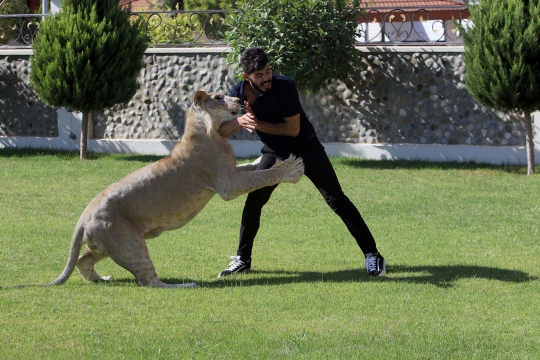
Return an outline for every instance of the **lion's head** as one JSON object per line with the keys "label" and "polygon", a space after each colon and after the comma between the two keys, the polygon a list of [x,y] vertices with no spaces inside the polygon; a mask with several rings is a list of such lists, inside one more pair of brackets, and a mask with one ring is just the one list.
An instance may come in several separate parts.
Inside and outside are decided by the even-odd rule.
{"label": "lion's head", "polygon": [[222,123],[228,121],[235,119],[241,115],[242,104],[238,98],[228,96],[217,93],[210,93],[200,90],[195,93],[193,104],[187,112],[186,123],[186,132],[189,126],[199,130],[204,130],[209,134],[217,131]]}

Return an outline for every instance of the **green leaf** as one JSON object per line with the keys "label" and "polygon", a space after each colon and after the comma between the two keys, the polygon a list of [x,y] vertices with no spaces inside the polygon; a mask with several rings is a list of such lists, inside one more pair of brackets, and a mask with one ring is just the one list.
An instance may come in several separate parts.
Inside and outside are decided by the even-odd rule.
{"label": "green leaf", "polygon": [[33,44],[32,69],[30,80],[37,93],[45,103],[56,108],[64,107],[72,111],[82,111],[102,110],[130,100],[138,89],[134,85],[142,67],[142,57],[147,47],[146,36],[142,33],[139,21],[131,21],[129,11],[118,7],[117,0],[64,0],[62,11],[47,18],[42,24]]}
{"label": "green leaf", "polygon": [[540,110],[540,48],[537,43],[540,38],[540,0],[481,0],[478,6],[470,6],[471,19],[474,26],[469,28],[459,27],[462,34],[465,47],[463,56],[466,67],[466,85],[471,96],[480,103],[502,111],[510,112],[516,109],[533,111]]}
{"label": "green leaf", "polygon": [[[271,59],[274,71],[289,76],[295,80],[301,90],[316,92],[323,88],[329,79],[346,81],[360,71],[362,53],[355,46],[355,35],[357,31],[357,20],[364,11],[357,6],[348,6],[349,2],[340,0],[266,0],[264,1],[239,1],[237,5],[240,11],[238,14],[228,14],[227,22],[232,25],[226,36],[228,45],[232,50],[228,57],[229,62],[236,65],[239,74],[241,70],[238,63],[239,54],[248,47],[255,45],[264,47]],[[342,64],[352,64],[347,67]]]}

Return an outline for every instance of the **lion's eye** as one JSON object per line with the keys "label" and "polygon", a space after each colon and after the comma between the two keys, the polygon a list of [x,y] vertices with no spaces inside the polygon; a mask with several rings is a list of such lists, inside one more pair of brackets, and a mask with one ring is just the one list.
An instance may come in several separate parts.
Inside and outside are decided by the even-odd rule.
{"label": "lion's eye", "polygon": [[215,99],[220,100],[221,100],[225,97],[221,95],[217,95],[216,94]]}

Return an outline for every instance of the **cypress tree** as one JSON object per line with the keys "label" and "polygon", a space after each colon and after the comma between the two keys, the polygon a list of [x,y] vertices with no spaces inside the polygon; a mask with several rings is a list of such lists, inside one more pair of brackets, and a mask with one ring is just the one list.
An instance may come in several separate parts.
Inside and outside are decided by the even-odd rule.
{"label": "cypress tree", "polygon": [[526,143],[528,163],[528,175],[535,172],[534,148],[531,113],[540,109],[540,0],[481,0],[477,6],[470,6],[472,25],[467,28],[460,26],[465,47],[463,57],[466,67],[465,79],[468,90],[472,97],[480,103],[504,112],[519,111],[524,113],[526,126]]}
{"label": "cypress tree", "polygon": [[31,85],[46,104],[56,108],[64,107],[68,110],[82,112],[83,116],[80,153],[82,158],[86,158],[88,120],[92,111],[103,110],[128,101],[133,97],[139,86],[137,79],[143,64],[142,57],[147,47],[147,40],[138,21],[130,21],[130,10],[119,8],[117,0],[63,0],[61,11],[48,17],[43,21],[33,44],[32,69],[30,76]]}

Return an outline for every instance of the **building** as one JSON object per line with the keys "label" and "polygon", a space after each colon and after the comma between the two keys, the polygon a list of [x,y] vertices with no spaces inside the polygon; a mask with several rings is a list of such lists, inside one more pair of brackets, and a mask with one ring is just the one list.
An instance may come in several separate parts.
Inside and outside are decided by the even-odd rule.
{"label": "building", "polygon": [[[133,11],[150,9],[152,7],[153,3],[157,3],[161,4],[165,1],[161,0],[119,0],[119,5],[124,5],[131,4]],[[38,12],[42,4],[42,0],[27,0],[27,4],[28,8],[35,12]]]}
{"label": "building", "polygon": [[120,5],[131,5],[132,11],[138,11],[151,10],[155,4],[159,4],[160,5],[164,3],[164,0],[121,0],[119,1]]}
{"label": "building", "polygon": [[[398,9],[412,16],[424,8],[429,14],[430,20],[443,20],[448,21],[453,19],[451,18],[459,18],[467,7],[467,6],[464,0],[375,0],[369,5],[369,9],[377,10],[381,15],[385,16]],[[421,16],[422,14],[417,15]]]}
{"label": "building", "polygon": [[363,42],[379,42],[400,43],[423,42],[435,42],[458,43],[459,34],[452,20],[462,21],[471,16],[464,0],[373,0],[366,10],[366,16],[359,21],[364,34],[358,41]]}
{"label": "building", "polygon": [[[427,42],[451,44],[461,43],[458,32],[453,20],[460,22],[469,18],[470,14],[464,0],[373,0],[366,9],[366,15],[359,20],[359,28],[363,31],[363,35],[356,40],[360,43],[391,43],[395,45],[419,42],[423,43]],[[130,5],[133,11],[155,10],[158,5],[164,4],[164,0],[119,0],[119,6],[125,6]],[[28,6],[36,12],[40,9],[42,0],[27,0]],[[368,0],[363,0],[365,5]]]}
{"label": "building", "polygon": [[38,12],[41,6],[42,2],[42,0],[27,0],[27,4],[28,8],[35,12]]}

